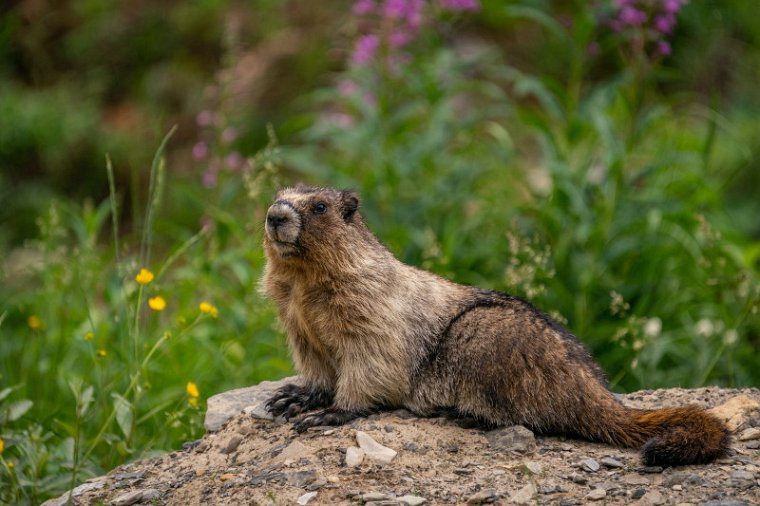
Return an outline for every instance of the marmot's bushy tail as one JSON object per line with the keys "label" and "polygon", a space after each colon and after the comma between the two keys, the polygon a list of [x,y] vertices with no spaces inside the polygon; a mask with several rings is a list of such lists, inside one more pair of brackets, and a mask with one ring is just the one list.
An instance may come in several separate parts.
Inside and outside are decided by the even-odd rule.
{"label": "marmot's bushy tail", "polygon": [[644,434],[650,435],[641,448],[643,462],[648,465],[667,466],[697,464],[705,464],[725,455],[729,447],[730,437],[727,427],[714,416],[696,406],[682,407],[648,411],[634,411],[633,423]]}
{"label": "marmot's bushy tail", "polygon": [[644,410],[630,409],[621,405],[611,418],[603,439],[607,439],[609,443],[632,448],[641,448],[643,463],[652,466],[670,466],[708,463],[725,455],[729,447],[730,437],[727,427],[718,419],[699,407],[691,406],[653,410]]}

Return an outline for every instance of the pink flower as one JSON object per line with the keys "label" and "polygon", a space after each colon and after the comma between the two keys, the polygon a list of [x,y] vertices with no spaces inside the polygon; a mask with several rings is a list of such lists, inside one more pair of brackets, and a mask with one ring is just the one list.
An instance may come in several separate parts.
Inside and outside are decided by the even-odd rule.
{"label": "pink flower", "polygon": [[619,16],[619,20],[624,24],[631,26],[637,26],[643,24],[647,20],[647,16],[645,12],[634,7],[626,6],[621,9]]}
{"label": "pink flower", "polygon": [[199,141],[193,146],[192,150],[192,154],[193,158],[197,160],[201,160],[205,158],[208,154],[209,150],[207,145],[204,141]]}
{"label": "pink flower", "polygon": [[671,54],[672,50],[671,45],[666,41],[660,41],[657,45],[657,53],[661,55],[662,56],[668,56]]}
{"label": "pink flower", "polygon": [[374,56],[379,46],[380,40],[378,36],[374,34],[369,34],[361,37],[356,43],[352,59],[355,64],[364,65],[370,62]]}
{"label": "pink flower", "polygon": [[445,10],[454,11],[474,11],[479,10],[480,6],[479,0],[439,0],[441,8]]}
{"label": "pink flower", "polygon": [[412,39],[412,35],[408,32],[403,30],[395,30],[390,36],[389,42],[391,46],[397,48],[402,47],[409,43]]}
{"label": "pink flower", "polygon": [[663,15],[659,15],[655,18],[654,25],[655,30],[661,33],[666,35],[672,33],[676,23],[675,15],[671,14],[665,14]]}
{"label": "pink flower", "polygon": [[666,13],[675,14],[681,9],[681,7],[687,3],[687,0],[663,0],[663,9]]}
{"label": "pink flower", "polygon": [[196,122],[199,127],[207,127],[213,124],[214,120],[214,115],[211,111],[203,110],[198,113],[196,117]]}
{"label": "pink flower", "polygon": [[359,0],[354,3],[352,8],[352,12],[356,15],[361,16],[369,14],[374,11],[375,7],[375,2],[372,0]]}
{"label": "pink flower", "polygon": [[236,170],[240,168],[243,164],[245,160],[239,152],[235,151],[229,154],[225,158],[225,164],[228,168],[232,170]]}
{"label": "pink flower", "polygon": [[356,94],[359,88],[356,82],[351,80],[342,80],[338,85],[338,91],[340,95],[345,96],[350,96]]}
{"label": "pink flower", "polygon": [[225,144],[229,144],[235,141],[238,137],[238,130],[233,127],[226,127],[223,132],[221,136],[222,140]]}

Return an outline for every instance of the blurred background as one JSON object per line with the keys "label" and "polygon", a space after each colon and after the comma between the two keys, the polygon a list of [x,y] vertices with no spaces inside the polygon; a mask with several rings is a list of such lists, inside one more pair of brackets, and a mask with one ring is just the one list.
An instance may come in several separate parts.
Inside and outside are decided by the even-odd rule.
{"label": "blurred background", "polygon": [[264,261],[261,245],[263,215],[277,187],[298,182],[358,189],[369,226],[400,259],[458,281],[526,297],[581,337],[601,363],[615,391],[671,386],[760,385],[760,283],[760,24],[753,1],[691,2],[683,0],[415,0],[235,1],[9,0],[0,5],[0,503],[36,503],[123,462],[199,438],[207,396],[292,373],[284,337],[271,305],[255,291]]}

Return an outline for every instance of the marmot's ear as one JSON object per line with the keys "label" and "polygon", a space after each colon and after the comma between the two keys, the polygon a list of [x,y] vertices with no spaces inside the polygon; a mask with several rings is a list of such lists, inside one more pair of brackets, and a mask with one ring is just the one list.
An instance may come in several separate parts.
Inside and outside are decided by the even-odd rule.
{"label": "marmot's ear", "polygon": [[353,217],[359,206],[359,198],[357,193],[352,191],[341,191],[342,209],[342,215],[345,221],[351,221]]}

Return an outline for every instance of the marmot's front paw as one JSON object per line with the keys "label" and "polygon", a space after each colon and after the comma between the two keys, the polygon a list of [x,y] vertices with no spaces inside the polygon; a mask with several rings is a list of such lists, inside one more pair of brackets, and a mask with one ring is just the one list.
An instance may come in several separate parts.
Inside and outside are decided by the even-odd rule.
{"label": "marmot's front paw", "polygon": [[332,401],[333,396],[331,393],[294,384],[288,384],[277,391],[267,402],[265,408],[275,416],[282,416],[287,419],[289,419],[301,413],[325,406],[329,405]]}
{"label": "marmot's front paw", "polygon": [[311,427],[322,426],[333,426],[342,425],[364,414],[363,412],[357,411],[347,411],[334,408],[327,408],[306,416],[294,423],[294,429],[298,432],[303,432]]}

